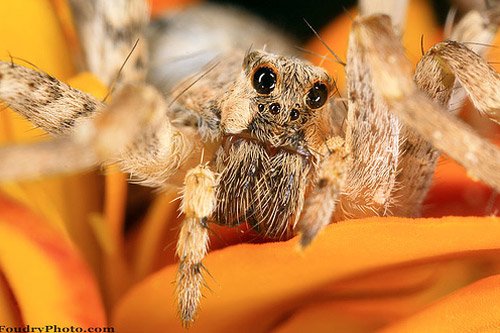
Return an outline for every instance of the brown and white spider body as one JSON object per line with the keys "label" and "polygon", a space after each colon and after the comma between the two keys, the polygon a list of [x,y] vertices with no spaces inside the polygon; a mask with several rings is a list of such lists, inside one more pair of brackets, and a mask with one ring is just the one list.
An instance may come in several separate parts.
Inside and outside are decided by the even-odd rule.
{"label": "brown and white spider body", "polygon": [[[150,49],[153,53],[148,56],[145,34],[148,18],[147,6],[143,0],[89,1],[72,0],[72,5],[88,68],[109,85],[120,76],[112,102],[108,105],[74,89],[45,74],[7,62],[0,62],[0,98],[12,108],[56,137],[53,141],[29,146],[4,147],[0,151],[0,179],[15,179],[78,170],[114,162],[134,180],[150,186],[164,187],[169,184],[183,186],[182,209],[184,216],[177,247],[180,264],[177,279],[178,302],[181,320],[187,325],[194,320],[201,296],[203,259],[208,249],[208,223],[234,226],[247,222],[258,232],[273,238],[301,234],[301,246],[307,246],[322,228],[332,221],[374,215],[417,216],[429,185],[438,153],[433,147],[445,152],[465,166],[471,174],[499,190],[500,150],[478,136],[465,125],[446,112],[456,81],[461,83],[478,109],[495,121],[500,118],[500,77],[479,55],[457,42],[442,42],[425,54],[417,68],[415,80],[389,17],[384,15],[363,16],[354,22],[346,68],[348,82],[347,111],[336,106],[333,81],[325,71],[293,56],[284,56],[257,50],[245,51],[250,45],[229,48],[194,71],[194,76],[164,84],[154,73],[158,65],[154,44]],[[497,29],[489,14],[480,23],[482,36]],[[121,64],[138,38],[139,43],[119,76]],[[269,37],[270,48],[275,34],[258,31],[251,35]],[[162,92],[143,82],[148,76]],[[148,41],[163,40],[156,31]],[[373,13],[366,1],[363,14]],[[147,74],[149,59],[154,59],[152,69]],[[275,48],[283,49],[281,38]],[[404,6],[394,6],[404,13]]]}

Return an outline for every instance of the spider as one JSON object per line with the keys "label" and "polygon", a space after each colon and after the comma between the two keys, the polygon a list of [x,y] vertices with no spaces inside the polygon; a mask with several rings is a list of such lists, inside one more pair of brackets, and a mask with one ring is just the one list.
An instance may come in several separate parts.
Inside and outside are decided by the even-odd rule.
{"label": "spider", "polygon": [[[462,100],[455,87],[461,84],[481,113],[498,122],[500,118],[500,77],[480,56],[461,42],[491,37],[495,31],[498,9],[492,8],[482,13],[472,12],[454,27],[450,40],[436,45],[423,55],[414,76],[399,40],[398,30],[405,8],[398,2],[389,12],[394,20],[378,11],[369,1],[361,1],[361,16],[354,21],[346,67],[348,90],[345,108],[335,95],[335,81],[322,69],[292,55],[284,37],[262,22],[234,10],[210,7],[189,9],[176,18],[163,17],[150,25],[147,5],[145,0],[85,1],[71,0],[71,4],[87,67],[113,88],[113,100],[107,104],[66,85],[49,75],[8,62],[0,62],[0,98],[9,106],[55,137],[52,141],[26,146],[3,147],[0,151],[0,180],[15,179],[86,169],[105,163],[116,163],[136,182],[153,187],[182,186],[181,210],[184,215],[176,250],[180,261],[176,283],[180,319],[187,326],[194,321],[200,301],[203,282],[203,259],[208,249],[208,227],[211,222],[231,227],[247,222],[259,233],[278,239],[300,233],[300,246],[307,246],[322,228],[332,221],[378,215],[418,216],[440,151],[445,152],[467,168],[470,174],[499,190],[500,149],[481,138],[447,111],[450,104]],[[210,34],[230,26],[249,27],[244,36],[236,35],[232,44],[209,42],[221,51],[216,54],[209,48],[174,61],[183,51],[170,50],[169,46],[207,31],[195,29],[201,13],[219,15]]]}

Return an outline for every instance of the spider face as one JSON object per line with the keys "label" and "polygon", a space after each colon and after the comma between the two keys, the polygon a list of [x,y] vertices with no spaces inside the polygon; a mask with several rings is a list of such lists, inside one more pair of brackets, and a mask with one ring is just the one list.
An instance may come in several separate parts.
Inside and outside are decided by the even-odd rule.
{"label": "spider face", "polygon": [[[217,195],[218,203],[215,216],[216,222],[226,225],[235,225],[247,221],[261,232],[273,237],[279,237],[291,230],[301,212],[306,187],[315,167],[318,156],[314,153],[317,149],[316,144],[321,141],[320,121],[327,110],[326,106],[331,89],[332,81],[322,69],[306,64],[301,60],[274,55],[259,51],[254,51],[246,55],[243,64],[243,75],[237,83],[233,95],[245,96],[248,117],[238,130],[224,133],[223,144],[216,156],[217,171],[221,174]],[[239,111],[229,108],[221,110],[223,114]]]}
{"label": "spider face", "polygon": [[307,137],[311,127],[315,126],[319,116],[323,113],[328,100],[331,89],[332,81],[326,72],[319,68],[305,64],[302,60],[255,51],[246,55],[243,66],[250,97],[250,107],[253,111],[253,116],[247,126],[246,131],[250,137],[273,147],[285,149],[304,155],[309,155]]}

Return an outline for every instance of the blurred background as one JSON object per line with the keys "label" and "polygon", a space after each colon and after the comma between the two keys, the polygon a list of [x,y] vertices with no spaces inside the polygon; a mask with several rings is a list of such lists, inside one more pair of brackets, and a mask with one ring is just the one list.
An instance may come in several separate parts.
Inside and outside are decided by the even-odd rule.
{"label": "blurred background", "polygon": [[[276,0],[278,1],[266,0],[213,0],[209,2],[235,5],[246,9],[266,19],[282,29],[293,35],[299,40],[304,42],[308,40],[312,37],[312,32],[303,21],[304,18],[313,25],[316,30],[320,30],[335,17],[355,5],[356,1],[352,0],[330,1]],[[443,24],[452,1],[440,0],[430,1],[439,20]],[[455,3],[464,2],[472,3],[477,1],[466,1],[454,1]]]}

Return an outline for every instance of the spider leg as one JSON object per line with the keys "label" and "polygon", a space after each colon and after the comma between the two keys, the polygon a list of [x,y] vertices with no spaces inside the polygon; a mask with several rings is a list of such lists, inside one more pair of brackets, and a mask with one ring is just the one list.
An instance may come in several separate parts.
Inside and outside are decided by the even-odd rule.
{"label": "spider leg", "polygon": [[[146,28],[149,18],[148,4],[143,0],[134,0],[130,1],[118,0],[108,1],[97,0],[93,1],[71,1],[71,5],[86,56],[88,69],[98,76],[108,85],[117,78],[121,69],[122,82],[142,81],[145,76],[147,68],[145,39],[141,38],[141,44],[130,54],[132,66],[121,67],[131,51],[135,41],[140,37]],[[52,134],[60,135],[69,133],[79,119],[90,117],[103,108],[104,104],[96,100],[91,96],[74,89],[45,73],[25,68],[10,62],[0,62],[0,98],[11,107],[28,119],[36,126],[40,127]]]}
{"label": "spider leg", "polygon": [[[120,83],[133,82],[143,82],[146,75],[148,63],[147,42],[143,36],[149,22],[149,10],[147,0],[94,0],[90,1],[70,0],[70,4],[78,33],[86,69],[90,71],[100,78],[102,82],[109,86],[116,80]],[[123,64],[127,58],[127,64]]]}
{"label": "spider leg", "polygon": [[29,120],[35,125],[54,135],[61,135],[68,134],[78,120],[90,117],[104,108],[104,104],[90,95],[73,88],[68,85],[45,73],[26,68],[9,62],[0,62],[0,99],[9,106]]}
{"label": "spider leg", "polygon": [[[484,105],[483,109],[492,111],[492,101],[495,97],[493,86],[498,79],[496,73],[486,69],[486,65],[480,57],[460,44],[452,42],[443,42],[428,50],[417,65],[414,79],[417,87],[451,114],[461,106],[466,95],[461,88],[461,81],[468,90],[486,90],[483,94],[489,96],[480,102]],[[431,183],[436,163],[440,153],[426,140],[407,126],[404,125],[401,162],[398,175],[398,181],[401,185],[394,195],[398,198],[399,205],[395,212],[396,215],[407,215],[414,216],[419,214],[425,196]],[[452,33],[452,38],[457,40],[490,42],[496,30],[496,24],[487,24],[483,16],[474,11],[465,16],[458,24]],[[477,84],[478,80],[470,75],[477,70],[483,78],[491,78],[485,80],[485,85]],[[484,46],[471,44],[479,52],[484,52]],[[450,54],[464,54],[451,62]],[[455,73],[462,72],[462,79]]]}
{"label": "spider leg", "polygon": [[[26,146],[5,147],[0,150],[0,178],[4,180],[17,178],[30,178],[53,173],[76,171],[96,166],[101,163],[117,162],[123,171],[130,172],[135,180],[151,186],[162,186],[177,169],[186,170],[199,158],[192,152],[201,150],[194,148],[199,137],[193,128],[172,125],[166,112],[168,108],[162,95],[153,88],[146,86],[126,86],[118,92],[108,108],[92,97],[68,86],[45,74],[7,63],[0,63],[0,97],[14,109],[38,126],[59,137],[54,141],[36,144],[32,147]],[[49,151],[54,148],[62,149],[75,158],[68,162],[66,155]],[[31,82],[35,82],[35,90],[31,89]],[[175,174],[182,178],[182,172]],[[29,161],[39,161],[35,164]]]}
{"label": "spider leg", "polygon": [[95,152],[86,146],[65,137],[62,137],[54,140],[22,145],[11,145],[4,147],[0,147],[0,182],[37,178],[43,176],[48,176],[56,174],[61,174],[87,170],[97,166],[99,159]]}
{"label": "spider leg", "polygon": [[177,245],[176,253],[180,260],[176,281],[176,290],[179,312],[181,320],[184,326],[188,326],[194,321],[198,306],[202,295],[201,290],[204,281],[202,271],[203,268],[202,261],[206,254],[208,249],[208,234],[207,221],[214,210],[216,201],[215,193],[216,181],[216,175],[204,164],[196,167],[188,171],[185,178],[184,186],[184,190],[181,209],[185,216],[180,232]]}
{"label": "spider leg", "polygon": [[[105,83],[109,85],[116,83],[118,87],[126,83],[142,83],[146,76],[148,68],[148,55],[147,40],[144,36],[149,22],[149,9],[148,2],[144,0],[97,0],[86,2],[71,0],[70,4],[74,15],[88,69],[94,73]],[[186,171],[197,163],[199,156],[191,154],[198,147],[199,137],[194,128],[178,122],[177,115],[170,114],[171,105],[166,106],[158,95],[158,108],[164,108],[164,117],[155,123],[146,127],[129,148],[120,157],[119,163],[123,171],[131,173],[132,180],[145,185],[158,187],[166,184],[166,179],[172,176],[177,177],[169,181],[177,184],[181,182]],[[176,125],[170,122],[177,120]],[[189,160],[190,155],[194,158]]]}
{"label": "spider leg", "polygon": [[[447,151],[457,145],[450,142],[447,149],[442,148],[443,142],[436,144],[426,136],[415,130],[413,125],[399,115],[395,117],[389,110],[393,106],[384,92],[396,91],[407,86],[415,87],[414,83],[394,74],[394,68],[403,68],[407,74],[411,72],[410,65],[393,60],[396,58],[384,53],[389,46],[375,48],[376,40],[376,20],[374,16],[358,19],[357,24],[365,29],[354,30],[350,39],[347,71],[348,83],[348,110],[346,138],[346,145],[350,148],[352,156],[343,194],[340,198],[340,204],[335,213],[336,220],[374,215],[417,216],[430,184],[439,153],[434,147]],[[438,45],[427,53],[418,65],[415,80],[417,86],[436,102],[447,108],[452,96],[459,100],[455,93],[455,77],[465,88],[478,108],[494,119],[498,110],[499,88],[498,74],[478,55],[455,42],[445,42]],[[474,145],[463,144],[459,149],[470,158],[475,159],[476,147],[486,147],[480,158],[491,157],[490,163],[478,167],[494,184],[493,168],[498,149],[476,135],[458,120],[453,119],[450,133],[438,133],[451,138],[461,131],[466,131],[466,138],[473,136]],[[477,15],[470,15],[460,22],[453,36],[458,39],[468,39],[477,38],[486,42],[497,25],[483,18],[479,25]],[[391,30],[392,42],[400,47],[399,37],[393,30],[391,22],[386,18],[385,30]],[[450,123],[445,119],[435,120],[433,128],[441,130],[440,121]],[[359,34],[359,30],[372,32],[371,36]],[[380,72],[380,64],[385,65],[386,72]],[[488,78],[483,86],[479,77]],[[469,168],[470,174],[481,174],[476,172]],[[376,83],[384,87],[380,91]],[[470,163],[464,165],[479,164],[475,161]],[[408,96],[396,100],[404,101]],[[421,111],[419,116],[426,116]]]}
{"label": "spider leg", "polygon": [[[451,30],[448,37],[449,40],[457,41],[465,44],[470,49],[479,55],[484,56],[487,51],[491,49],[491,43],[493,42],[498,30],[498,25],[500,21],[500,6],[493,6],[492,8],[481,11],[472,10],[467,13]],[[467,95],[460,83],[459,80],[455,79],[455,85],[448,104],[451,113],[455,110],[460,110]]]}
{"label": "spider leg", "polygon": [[365,16],[375,14],[385,14],[390,16],[395,29],[399,35],[404,29],[407,12],[408,4],[409,0],[359,0],[358,3],[360,10],[361,15]]}
{"label": "spider leg", "polygon": [[369,54],[358,45],[359,41],[351,34],[348,51],[346,71],[347,76],[348,106],[345,141],[351,155],[349,161],[348,171],[338,208],[335,212],[335,220],[340,220],[378,215],[390,215],[395,204],[392,194],[397,186],[396,178],[399,155],[401,123],[396,116],[390,113],[382,98],[373,88],[373,74],[366,65]]}
{"label": "spider leg", "polygon": [[[436,45],[428,52],[430,57],[436,64],[442,68],[443,75],[454,76],[465,90],[478,111],[483,115],[498,123],[500,122],[500,74],[495,71],[485,60],[461,43],[452,41],[446,41]],[[422,76],[422,69],[417,69],[417,75]],[[419,85],[429,84],[426,81]]]}
{"label": "spider leg", "polygon": [[[75,124],[69,133],[59,135],[53,140],[24,145],[13,145],[0,148],[0,179],[4,180],[36,177],[64,172],[73,172],[94,167],[101,163],[116,160],[129,164],[131,160],[124,160],[122,155],[134,153],[133,144],[143,136],[144,128],[153,128],[162,116],[157,104],[158,95],[153,88],[144,87],[126,86],[117,94],[117,98],[107,107],[102,106],[102,110],[90,118],[71,118]],[[23,109],[23,114],[36,111]],[[73,105],[78,105],[77,101],[73,100]],[[138,108],[142,112],[134,112]]]}
{"label": "spider leg", "polygon": [[301,234],[300,245],[304,247],[308,246],[315,237],[319,231],[331,222],[338,198],[345,183],[346,169],[348,165],[349,153],[344,144],[344,140],[339,137],[334,137],[327,141],[328,151],[328,155],[319,167],[319,171],[317,177],[317,181],[305,201],[303,210],[295,229]]}
{"label": "spider leg", "polygon": [[[393,113],[407,125],[413,129],[436,148],[447,154],[465,167],[471,176],[479,179],[496,189],[500,190],[500,176],[498,169],[500,158],[500,149],[482,138],[464,123],[443,110],[437,103],[433,102],[418,89],[411,76],[411,66],[404,55],[404,51],[397,37],[393,32],[390,20],[384,16],[372,16],[357,21],[353,26],[353,33],[361,48],[370,53],[367,64],[373,74],[375,89],[380,92]],[[445,42],[436,46],[439,51],[446,45],[450,45],[455,51],[448,58],[455,58],[457,69],[460,64],[459,60],[480,63],[479,68],[472,73],[465,71],[454,75],[462,75],[466,81],[473,77],[480,80],[474,82],[479,87],[472,87],[472,81],[468,92],[473,95],[480,108],[487,114],[497,114],[494,110],[498,109],[499,89],[491,88],[497,86],[495,75],[493,70],[487,66],[481,58],[468,49],[460,47],[457,42]],[[477,72],[478,69],[487,79],[493,78],[494,82],[487,82],[493,87],[481,87],[484,80]],[[468,64],[460,63],[465,68],[469,68]],[[445,54],[449,54],[449,48],[445,48]],[[481,100],[482,96],[486,101]]]}

